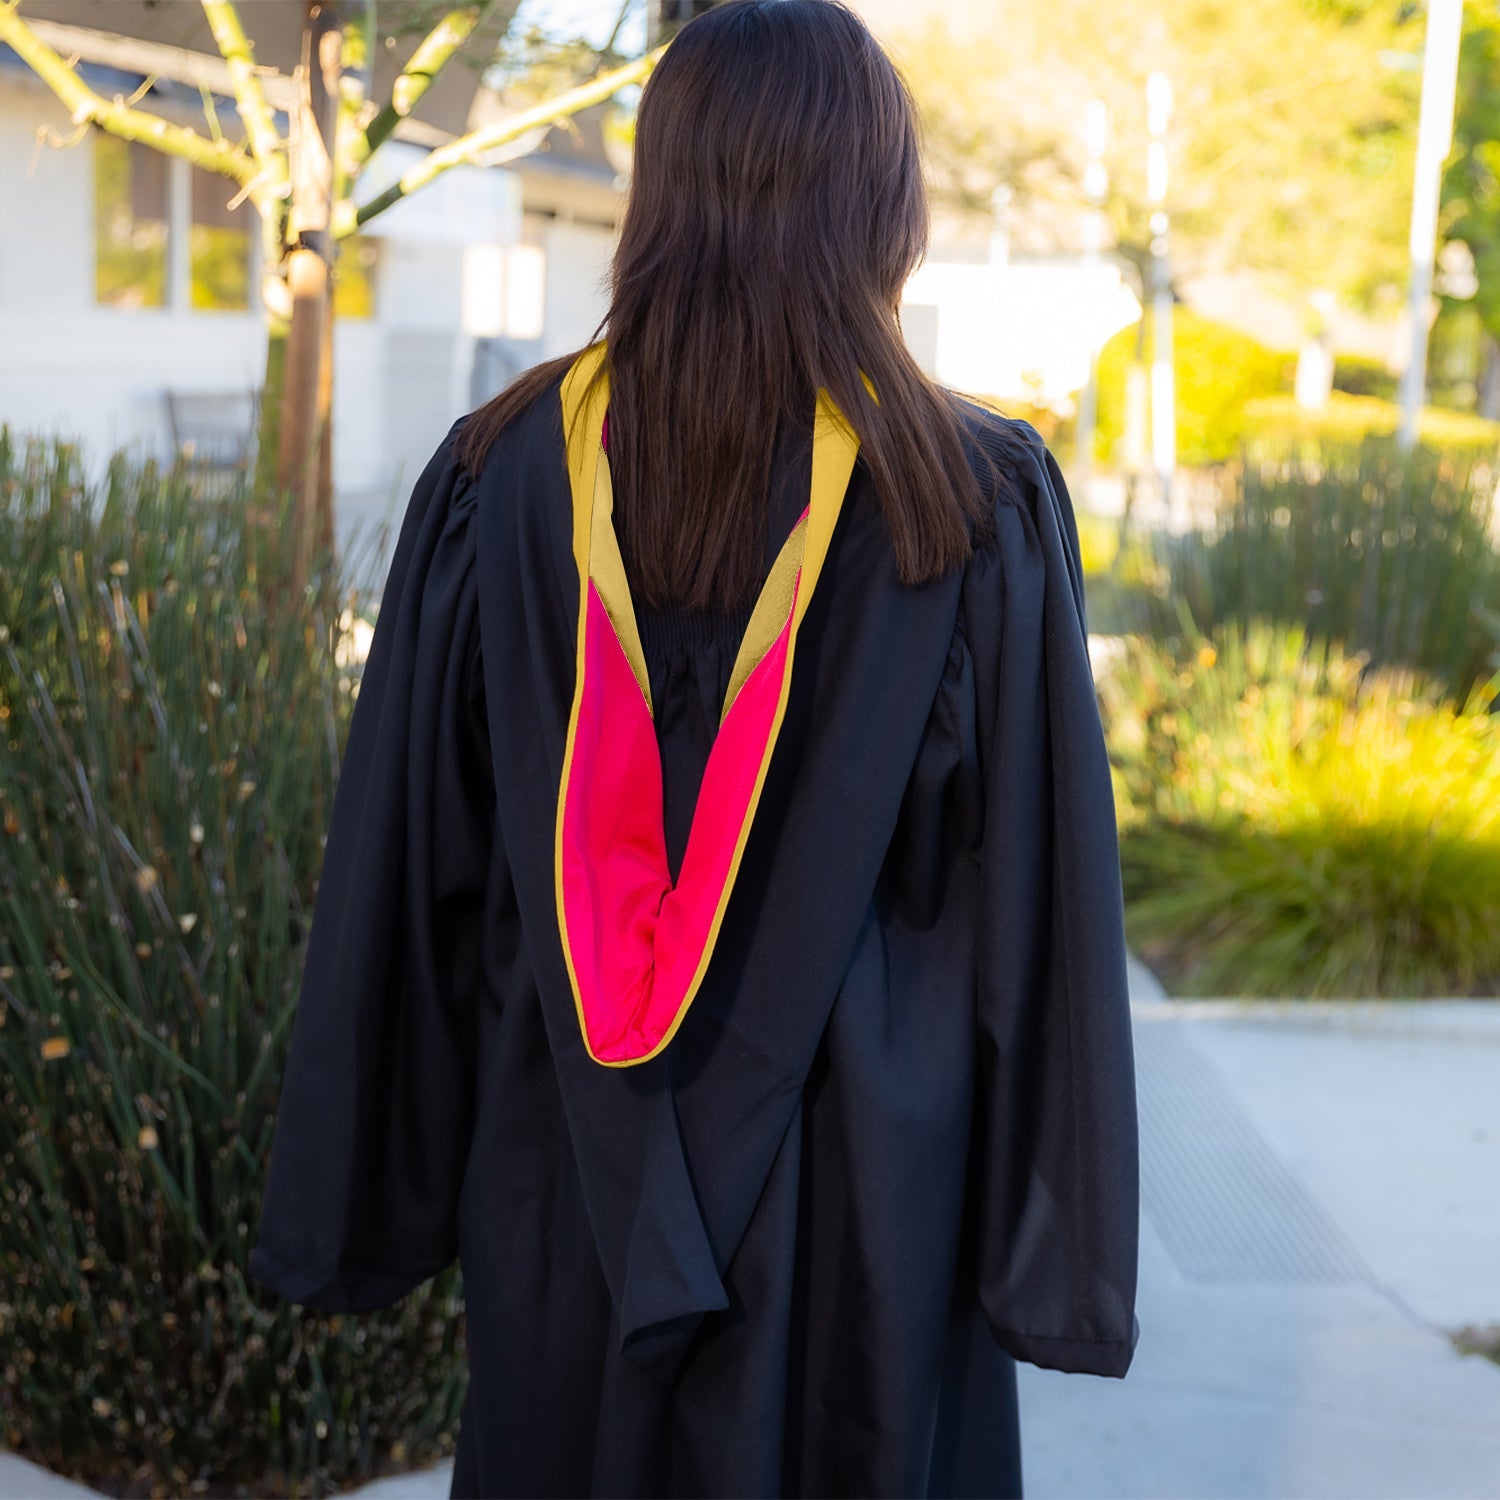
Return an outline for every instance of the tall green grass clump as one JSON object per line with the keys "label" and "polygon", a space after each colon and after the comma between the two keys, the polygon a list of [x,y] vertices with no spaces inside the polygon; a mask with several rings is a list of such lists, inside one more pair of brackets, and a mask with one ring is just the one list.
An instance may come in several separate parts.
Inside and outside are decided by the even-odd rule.
{"label": "tall green grass clump", "polygon": [[1200,629],[1264,617],[1299,626],[1385,665],[1413,667],[1446,682],[1459,700],[1500,666],[1500,519],[1496,513],[1496,452],[1483,461],[1471,450],[1439,450],[1423,445],[1404,454],[1391,437],[1374,434],[1353,445],[1266,441],[1247,447],[1236,483],[1208,531],[1158,540],[1174,600],[1185,606]]}
{"label": "tall green grass clump", "polygon": [[268,566],[286,523],[239,496],[213,503],[194,498],[181,477],[116,460],[97,489],[85,484],[76,452],[0,436],[0,1097],[0,1435],[8,1448],[115,1494],[315,1494],[443,1451],[462,1400],[461,1305],[453,1272],[386,1313],[345,1320],[280,1305],[245,1277],[327,818],[352,699],[342,584],[279,600]]}
{"label": "tall green grass clump", "polygon": [[1493,712],[1500,676],[1475,688],[1460,707],[1436,685],[1405,672],[1368,670],[1366,658],[1312,640],[1301,629],[1257,624],[1185,640],[1177,650],[1136,637],[1099,684],[1116,783],[1128,925],[1133,943],[1176,993],[1193,995],[1414,997],[1495,992],[1500,985],[1500,714]]}

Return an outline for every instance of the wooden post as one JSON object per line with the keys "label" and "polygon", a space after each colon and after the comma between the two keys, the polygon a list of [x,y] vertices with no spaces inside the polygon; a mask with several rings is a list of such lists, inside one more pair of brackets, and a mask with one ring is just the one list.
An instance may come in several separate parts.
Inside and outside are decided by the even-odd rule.
{"label": "wooden post", "polygon": [[334,318],[331,282],[325,300],[325,311],[321,327],[322,336],[317,397],[317,418],[319,426],[316,502],[313,530],[313,544],[332,557],[335,545],[332,487],[333,425],[332,402],[334,371]]}
{"label": "wooden post", "polygon": [[331,479],[331,464],[325,464],[322,448],[329,435],[328,405],[331,400],[331,371],[324,368],[331,345],[331,306],[333,141],[336,89],[328,86],[338,67],[339,33],[336,5],[312,0],[308,7],[298,78],[298,100],[290,138],[292,201],[287,230],[290,250],[287,279],[292,305],[285,357],[285,374],[277,468],[278,488],[292,495],[294,521],[292,587],[299,592],[308,580],[314,546],[327,527],[323,512],[331,512],[331,494],[321,495],[325,473]]}

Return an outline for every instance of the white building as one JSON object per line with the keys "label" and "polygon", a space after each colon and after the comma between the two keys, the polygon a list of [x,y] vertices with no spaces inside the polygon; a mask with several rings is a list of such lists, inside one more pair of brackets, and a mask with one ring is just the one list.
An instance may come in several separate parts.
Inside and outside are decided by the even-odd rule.
{"label": "white building", "polygon": [[[121,447],[165,459],[173,448],[166,393],[248,396],[263,380],[266,341],[252,210],[227,208],[233,184],[95,130],[74,131],[60,102],[9,50],[0,47],[0,423],[77,439],[95,462]],[[341,532],[400,505],[421,466],[455,417],[485,399],[521,369],[586,341],[607,308],[607,274],[627,182],[610,160],[596,108],[503,167],[460,167],[377,219],[342,251],[335,341],[335,492]],[[944,260],[941,245],[910,281],[902,324],[921,365],[938,379],[978,397],[1048,402],[1063,411],[1087,377],[1089,352],[1140,311],[1114,266],[1060,260],[998,264]],[[108,16],[129,38],[92,30],[99,8],[76,0],[29,0],[27,14],[56,48],[79,55],[84,76],[106,96],[139,90],[148,72],[159,80],[141,107],[204,128],[199,85],[221,64],[198,26],[199,7],[147,7],[139,0],[116,0]],[[424,150],[502,106],[474,82],[446,84],[447,70],[403,133],[373,157],[363,191],[371,194]],[[256,56],[288,67],[300,5],[260,9]],[[238,130],[231,100],[215,102],[225,133]]]}
{"label": "white building", "polygon": [[[77,439],[96,462],[117,448],[164,459],[173,451],[166,393],[248,396],[264,378],[267,332],[259,295],[259,237],[250,207],[227,208],[234,184],[96,130],[76,131],[53,93],[6,49],[0,48],[0,421],[18,430]],[[583,342],[606,307],[605,279],[625,184],[605,157],[597,118],[581,118],[582,145],[555,129],[539,150],[505,167],[459,167],[370,223],[371,232],[346,243],[341,258],[335,338],[335,480],[341,529],[398,501],[454,418],[493,392],[516,370]],[[203,127],[198,91],[165,80],[141,107]],[[429,129],[421,145],[393,139],[372,159],[368,194],[443,135]],[[105,96],[138,90],[143,77],[84,61],[80,71]],[[226,134],[237,128],[231,100],[215,103]]]}

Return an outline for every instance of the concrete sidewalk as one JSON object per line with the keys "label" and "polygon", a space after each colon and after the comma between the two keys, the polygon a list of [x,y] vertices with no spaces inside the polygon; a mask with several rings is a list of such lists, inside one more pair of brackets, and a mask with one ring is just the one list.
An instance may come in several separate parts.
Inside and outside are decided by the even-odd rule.
{"label": "concrete sidewalk", "polygon": [[1061,1497],[1384,1497],[1500,1497],[1500,1365],[1454,1352],[1449,1330],[1500,1322],[1500,1002],[1172,1002],[1140,971],[1134,1008],[1142,1136],[1141,1344],[1124,1382],[1020,1368],[1025,1488],[1033,1500]]}
{"label": "concrete sidewalk", "polygon": [[[1500,1498],[1500,1364],[1454,1352],[1448,1330],[1500,1322],[1500,1002],[1174,1002],[1137,968],[1133,1002],[1142,1135],[1141,1344],[1125,1381],[1020,1368],[1025,1485],[1029,1500],[1115,1497],[1410,1500]],[[66,1500],[91,1494],[0,1454],[0,1500]],[[448,1466],[367,1486],[367,1500],[446,1500]]]}

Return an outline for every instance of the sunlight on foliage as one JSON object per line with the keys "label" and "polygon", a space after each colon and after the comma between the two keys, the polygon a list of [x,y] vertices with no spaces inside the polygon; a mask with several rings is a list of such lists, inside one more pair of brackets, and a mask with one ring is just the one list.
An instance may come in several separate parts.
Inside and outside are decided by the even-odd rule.
{"label": "sunlight on foliage", "polygon": [[1256,624],[1185,639],[1176,651],[1136,637],[1100,685],[1116,784],[1131,939],[1177,993],[1307,996],[1424,996],[1493,990],[1500,981],[1500,715],[1493,713],[1500,677],[1489,680],[1456,707],[1431,683],[1409,674],[1367,672],[1364,661],[1292,630]]}

